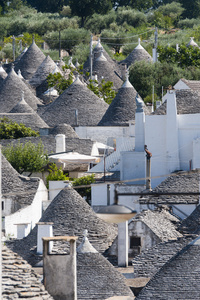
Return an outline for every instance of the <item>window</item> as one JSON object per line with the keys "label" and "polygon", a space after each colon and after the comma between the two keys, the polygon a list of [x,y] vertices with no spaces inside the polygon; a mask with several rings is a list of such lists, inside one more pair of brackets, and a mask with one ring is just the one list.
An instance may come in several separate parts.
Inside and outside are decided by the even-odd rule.
{"label": "window", "polygon": [[141,238],[139,237],[130,237],[130,248],[132,248],[141,246]]}

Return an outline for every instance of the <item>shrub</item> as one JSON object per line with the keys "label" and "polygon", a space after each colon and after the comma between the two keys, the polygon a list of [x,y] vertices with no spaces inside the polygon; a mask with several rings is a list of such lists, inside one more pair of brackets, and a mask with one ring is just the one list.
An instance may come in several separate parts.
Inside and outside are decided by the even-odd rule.
{"label": "shrub", "polygon": [[63,171],[61,167],[58,169],[57,165],[55,163],[51,163],[48,170],[49,172],[49,173],[46,177],[46,184],[48,189],[49,187],[49,181],[60,181],[69,180],[69,177],[63,173]]}
{"label": "shrub", "polygon": [[[90,185],[95,182],[95,178],[94,174],[90,175],[89,175],[78,178],[73,179],[73,186],[79,186]],[[87,187],[78,188],[77,191],[81,196],[85,198],[85,199],[90,205],[91,195],[91,186]]]}
{"label": "shrub", "polygon": [[5,117],[0,119],[0,139],[15,139],[23,137],[39,136],[39,133],[35,131],[28,127],[27,127],[23,124],[19,124],[8,119],[8,118]]}
{"label": "shrub", "polygon": [[24,172],[30,172],[29,176],[34,172],[42,171],[45,165],[46,166],[48,162],[48,157],[47,152],[44,151],[44,147],[41,141],[37,145],[33,143],[29,142],[23,145],[20,141],[15,145],[11,144],[7,146],[2,148],[2,153],[15,169],[21,174]]}

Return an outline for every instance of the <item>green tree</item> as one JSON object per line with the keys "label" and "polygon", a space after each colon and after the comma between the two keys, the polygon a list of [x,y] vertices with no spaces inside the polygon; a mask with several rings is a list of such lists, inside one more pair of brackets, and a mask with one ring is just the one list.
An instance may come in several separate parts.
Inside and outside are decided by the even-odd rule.
{"label": "green tree", "polygon": [[49,187],[49,181],[60,181],[69,180],[69,177],[63,173],[63,171],[61,167],[58,169],[57,165],[55,163],[51,163],[53,164],[50,164],[49,169],[48,168],[49,173],[46,178],[47,186],[48,189]]}
{"label": "green tree", "polygon": [[200,80],[200,75],[199,68],[192,66],[186,68],[182,68],[173,63],[163,62],[164,63],[157,62],[159,63],[150,63],[143,61],[135,62],[134,66],[130,66],[130,81],[135,88],[144,100],[148,96],[152,95],[152,88],[154,85],[154,92],[160,99],[162,92],[162,86],[165,90],[169,85],[174,85],[180,78]]}
{"label": "green tree", "polygon": [[44,146],[41,141],[36,145],[36,144],[30,142],[30,141],[24,144],[20,143],[20,141],[15,145],[12,143],[7,146],[2,148],[2,153],[15,169],[21,174],[24,172],[30,172],[29,176],[34,172],[38,172],[43,170],[43,168],[47,165],[48,161],[48,155],[46,151],[44,151]]}
{"label": "green tree", "polygon": [[23,124],[19,124],[5,117],[4,118],[0,118],[0,139],[17,139],[23,137],[39,136],[39,133],[35,131],[28,127],[27,127]]}
{"label": "green tree", "polygon": [[66,0],[47,0],[43,1],[37,0],[27,0],[27,3],[31,5],[33,7],[37,9],[38,11],[43,12],[52,12],[52,13],[61,11],[63,7],[63,6],[68,4],[68,1]]}
{"label": "green tree", "polygon": [[188,19],[200,17],[200,0],[180,0],[177,2],[180,2],[185,10],[184,11],[182,15],[183,18],[190,18]]}
{"label": "green tree", "polygon": [[165,61],[169,63],[175,63],[182,68],[188,67],[191,66],[200,67],[200,50],[198,47],[194,47],[190,46],[191,47],[186,47],[185,45],[181,45],[179,48],[179,49],[178,53],[175,48],[171,47],[158,47],[159,59],[160,62],[164,62]]}
{"label": "green tree", "polygon": [[101,0],[97,1],[91,0],[69,0],[69,4],[73,15],[77,16],[81,18],[81,27],[84,27],[85,22],[89,16],[90,18],[94,13],[105,14],[112,8],[112,5],[111,0]]}
{"label": "green tree", "polygon": [[98,97],[103,98],[106,103],[111,104],[112,100],[114,99],[116,95],[116,90],[115,92],[112,88],[113,86],[113,82],[109,81],[106,82],[103,78],[101,82],[102,83],[98,83],[98,81],[94,80],[89,80],[89,84],[86,86],[95,93]]}
{"label": "green tree", "polygon": [[58,91],[59,95],[67,88],[73,83],[73,74],[74,73],[70,72],[68,79],[67,79],[59,73],[55,73],[55,74],[50,73],[47,77],[48,86],[51,87],[53,87]]}
{"label": "green tree", "polygon": [[90,205],[91,195],[91,189],[90,185],[95,182],[95,178],[94,174],[90,175],[89,175],[78,178],[73,179],[73,186],[82,186],[86,185],[88,187],[82,187],[77,189],[77,191],[81,196],[85,198],[85,199]]}

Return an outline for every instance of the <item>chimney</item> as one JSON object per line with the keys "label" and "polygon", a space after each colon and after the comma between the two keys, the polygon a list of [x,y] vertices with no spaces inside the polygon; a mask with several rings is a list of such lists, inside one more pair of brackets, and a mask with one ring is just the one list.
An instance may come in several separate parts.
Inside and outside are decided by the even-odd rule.
{"label": "chimney", "polygon": [[118,266],[121,267],[127,267],[128,265],[128,221],[124,221],[126,222],[119,223],[118,226]]}
{"label": "chimney", "polygon": [[144,151],[145,137],[145,114],[143,109],[144,105],[144,104],[143,100],[139,98],[138,94],[137,94],[135,99],[137,108],[136,107],[135,120],[135,151],[139,152],[143,152]]}
{"label": "chimney", "polygon": [[[45,237],[53,237],[53,223],[51,222],[39,222],[35,224],[38,226],[37,235],[37,252],[38,254],[42,254],[43,252],[43,245],[42,238]],[[50,249],[48,250],[52,250],[53,244],[54,243],[50,243]]]}
{"label": "chimney", "polygon": [[[60,236],[55,237],[47,238],[45,236],[43,239],[43,250],[44,248],[43,257],[43,267],[44,285],[46,289],[52,296],[56,300],[77,300],[77,282],[76,259],[76,243],[77,237],[73,236]],[[66,254],[53,254],[49,255],[49,243],[54,242],[70,242],[70,253],[65,255]]]}
{"label": "chimney", "polygon": [[30,231],[30,223],[22,223],[18,224],[14,224],[17,225],[17,239],[22,239],[28,235]]}
{"label": "chimney", "polygon": [[55,136],[56,142],[56,153],[61,153],[66,151],[65,140],[65,135],[63,134],[59,134]]}

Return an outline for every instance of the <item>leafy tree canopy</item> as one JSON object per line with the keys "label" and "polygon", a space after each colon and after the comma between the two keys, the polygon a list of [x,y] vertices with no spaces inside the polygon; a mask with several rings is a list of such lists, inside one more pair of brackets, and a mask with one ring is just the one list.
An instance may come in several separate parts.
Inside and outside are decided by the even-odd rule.
{"label": "leafy tree canopy", "polygon": [[182,68],[173,63],[163,62],[164,63],[157,62],[159,63],[150,63],[143,61],[135,62],[134,66],[130,66],[130,81],[135,88],[144,100],[147,96],[152,95],[152,87],[154,86],[155,95],[156,93],[160,99],[162,92],[162,87],[166,88],[170,85],[174,85],[181,78],[191,79],[196,80],[200,80],[200,73],[199,68],[192,66],[186,68]]}
{"label": "leafy tree canopy", "polygon": [[36,145],[36,144],[30,142],[30,141],[24,144],[20,143],[20,141],[15,145],[12,143],[7,146],[2,148],[2,152],[3,154],[13,167],[21,174],[24,172],[30,172],[29,176],[34,172],[42,171],[45,165],[46,166],[48,162],[48,156],[46,151],[44,151],[44,147],[41,141]]}
{"label": "leafy tree canopy", "polygon": [[159,57],[159,61],[162,62],[175,63],[182,68],[183,68],[191,66],[200,67],[200,50],[198,47],[194,47],[190,46],[191,47],[186,47],[185,45],[181,45],[179,48],[179,49],[178,53],[175,48],[171,47],[163,47],[159,46],[158,49]]}
{"label": "leafy tree canopy", "polygon": [[112,8],[112,5],[111,0],[69,0],[69,5],[71,9],[72,15],[75,15],[81,18],[81,27],[83,27],[85,22],[87,18],[93,15],[94,13],[105,14]]}
{"label": "leafy tree canopy", "polygon": [[68,5],[68,0],[47,0],[43,1],[37,0],[27,0],[27,3],[31,5],[33,7],[37,9],[38,11],[43,12],[52,12],[52,13],[56,12],[61,11],[64,5]]}
{"label": "leafy tree canopy", "polygon": [[4,118],[0,118],[0,139],[17,139],[23,137],[39,136],[39,133],[35,131],[28,127],[27,127],[23,124],[19,124],[5,117]]}

